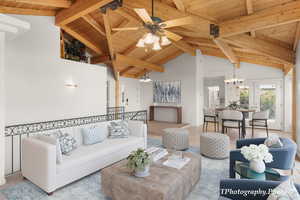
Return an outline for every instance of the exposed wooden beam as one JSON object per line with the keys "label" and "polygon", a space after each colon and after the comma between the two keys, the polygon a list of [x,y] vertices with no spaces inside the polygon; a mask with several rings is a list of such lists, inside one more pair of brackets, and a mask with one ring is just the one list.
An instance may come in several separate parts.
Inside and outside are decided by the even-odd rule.
{"label": "exposed wooden beam", "polygon": [[90,15],[89,14],[82,17],[88,24],[89,24],[98,32],[103,36],[106,36],[104,28]]}
{"label": "exposed wooden beam", "polygon": [[293,46],[293,50],[296,51],[299,41],[300,37],[300,22],[297,22],[296,29],[296,30]]}
{"label": "exposed wooden beam", "polygon": [[225,21],[219,24],[220,28],[220,37],[226,37],[235,35],[248,32],[269,28],[281,25],[295,22],[300,20],[300,1],[294,1],[286,3],[273,7],[256,12],[250,15],[238,17],[234,19]]}
{"label": "exposed wooden beam", "polygon": [[126,64],[134,66],[140,68],[154,70],[152,71],[164,72],[164,67],[163,67],[159,65],[153,64],[139,59],[127,56],[125,56],[121,54],[116,54],[116,59],[117,63],[126,63]]}
{"label": "exposed wooden beam", "polygon": [[193,56],[197,55],[196,54],[196,52],[195,48],[191,46],[184,41],[182,40],[178,40],[180,41],[173,41],[172,44],[176,47],[189,54]]}
{"label": "exposed wooden beam", "polygon": [[174,4],[175,4],[176,8],[182,12],[185,12],[185,8],[184,4],[182,0],[173,0]]}
{"label": "exposed wooden beam", "polygon": [[[236,54],[239,58],[240,62],[244,62],[249,63],[261,65],[275,68],[281,70],[282,70],[284,65],[279,63],[275,63],[271,60],[266,57],[261,55],[253,54],[242,52],[235,52]],[[228,59],[228,58],[221,50],[216,48],[208,47],[202,46],[204,47],[199,47],[202,53],[202,54],[212,56]]]}
{"label": "exposed wooden beam", "polygon": [[[246,0],[246,4],[247,14],[250,15],[254,13],[253,2],[253,0]],[[255,37],[256,33],[255,35],[255,31],[251,31],[250,34],[252,37]]]}
{"label": "exposed wooden beam", "polygon": [[295,60],[295,54],[292,50],[288,49],[282,47],[267,41],[249,36],[247,35],[240,35],[236,36],[232,36],[227,38],[223,38],[222,40],[230,44],[238,46],[243,48],[250,49],[254,51],[258,52],[264,55],[269,56],[273,58],[278,59],[285,63],[290,64],[294,64]]}
{"label": "exposed wooden beam", "polygon": [[128,73],[131,69],[135,69],[134,68],[133,66],[128,66],[130,67],[127,67],[124,69],[120,71],[120,75],[123,76]]}
{"label": "exposed wooden beam", "polygon": [[45,6],[61,8],[68,8],[72,5],[72,1],[68,0],[5,0],[9,2],[20,3],[24,3],[34,5]]}
{"label": "exposed wooden beam", "polygon": [[73,30],[67,26],[64,26],[60,28],[62,28],[62,29],[73,37],[81,42],[89,48],[95,52],[99,54],[103,54],[103,52],[101,48],[100,44],[98,44],[94,42],[87,38],[86,38],[79,33]]}
{"label": "exposed wooden beam", "polygon": [[117,63],[116,64],[115,53],[113,47],[111,31],[111,26],[109,20],[109,16],[110,11],[108,9],[107,13],[103,14],[103,18],[104,22],[106,36],[109,50],[110,56],[112,61],[112,65],[115,79],[118,80],[119,77]]}
{"label": "exposed wooden beam", "polygon": [[239,65],[237,64],[239,64],[239,60],[238,58],[233,51],[233,49],[226,43],[220,40],[216,39],[214,39],[214,41],[221,50],[228,58],[231,62],[232,63]]}
{"label": "exposed wooden beam", "polygon": [[[165,21],[174,19],[174,15],[177,18],[189,16],[193,17],[196,24],[193,24],[193,28],[192,26],[185,26],[185,30],[186,29],[194,31],[198,31],[202,33],[204,35],[209,36],[209,24],[212,23],[216,23],[204,18],[193,14],[189,14],[182,12],[179,10],[169,5],[158,0],[155,0],[154,8],[155,10],[155,15],[165,20]],[[148,2],[144,0],[135,0],[133,1],[124,1],[124,6],[128,7],[129,8],[145,8],[149,11],[151,11],[151,4]]]}
{"label": "exposed wooden beam", "polygon": [[57,13],[55,21],[56,25],[61,26],[65,25],[79,18],[88,14],[97,9],[98,9],[104,5],[105,5],[111,2],[113,0],[77,0],[72,6],[66,9],[64,9]]}
{"label": "exposed wooden beam", "polygon": [[115,107],[119,107],[120,105],[120,86],[119,73],[117,73],[117,77],[115,79]]}
{"label": "exposed wooden beam", "polygon": [[55,10],[44,10],[34,9],[22,8],[12,7],[4,6],[0,6],[0,13],[9,14],[27,15],[44,16],[55,16],[56,12]]}
{"label": "exposed wooden beam", "polygon": [[284,75],[287,75],[294,67],[294,65],[289,64],[291,65],[286,64],[285,66],[284,64],[284,70],[283,68]]}
{"label": "exposed wooden beam", "polygon": [[131,12],[130,10],[123,7],[117,9],[113,12],[115,12],[122,16],[130,21],[137,22],[142,22],[141,19],[136,16],[135,13]]}
{"label": "exposed wooden beam", "polygon": [[91,58],[91,64],[93,64],[104,63],[111,62],[110,57],[109,55],[101,55],[99,56],[95,56]]}

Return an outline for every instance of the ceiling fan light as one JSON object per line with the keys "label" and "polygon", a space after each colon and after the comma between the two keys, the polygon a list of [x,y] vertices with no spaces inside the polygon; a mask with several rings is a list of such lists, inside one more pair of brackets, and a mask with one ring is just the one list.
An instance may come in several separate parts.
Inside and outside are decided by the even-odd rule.
{"label": "ceiling fan light", "polygon": [[162,46],[166,46],[171,44],[171,42],[166,36],[162,36],[161,39],[161,44]]}
{"label": "ceiling fan light", "polygon": [[144,40],[145,44],[152,44],[156,41],[154,41],[155,39],[153,34],[151,33],[147,33]]}
{"label": "ceiling fan light", "polygon": [[161,50],[161,46],[160,46],[159,42],[155,42],[152,49],[156,51]]}
{"label": "ceiling fan light", "polygon": [[139,39],[138,43],[135,45],[138,47],[145,47],[145,42],[143,38]]}

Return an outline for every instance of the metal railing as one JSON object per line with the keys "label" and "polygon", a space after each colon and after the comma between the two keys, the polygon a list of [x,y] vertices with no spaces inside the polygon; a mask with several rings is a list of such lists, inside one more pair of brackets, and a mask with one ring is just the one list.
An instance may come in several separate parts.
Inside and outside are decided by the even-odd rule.
{"label": "metal railing", "polygon": [[[10,172],[6,172],[6,175],[10,175],[21,170],[21,158],[22,154],[21,149],[21,144],[22,145],[21,141],[23,137],[28,137],[34,134],[40,134],[45,131],[56,130],[65,128],[74,127],[90,124],[107,121],[120,120],[133,120],[142,121],[147,124],[147,110],[140,110],[142,111],[124,112],[111,112],[111,114],[103,115],[91,116],[76,118],[58,120],[39,122],[23,124],[12,125],[5,127],[6,145],[6,149],[10,151],[10,158],[6,158],[6,162],[11,162],[11,168]],[[15,162],[18,162],[16,166]]]}

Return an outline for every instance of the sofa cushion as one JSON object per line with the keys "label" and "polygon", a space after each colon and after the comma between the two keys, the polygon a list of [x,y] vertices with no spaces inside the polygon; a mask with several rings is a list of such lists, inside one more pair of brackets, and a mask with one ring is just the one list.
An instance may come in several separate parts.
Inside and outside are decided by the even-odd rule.
{"label": "sofa cushion", "polygon": [[105,140],[107,138],[108,134],[108,128],[105,124],[100,125],[102,126],[96,125],[92,127],[86,128],[82,128],[81,131],[82,131],[83,143],[85,145],[89,145],[101,142]]}
{"label": "sofa cushion", "polygon": [[92,162],[98,159],[103,159],[103,157],[107,156],[111,156],[114,152],[118,152],[122,149],[139,144],[143,144],[143,138],[141,137],[130,136],[127,138],[121,138],[109,139],[109,138],[100,143],[95,144],[91,145],[83,145],[74,150],[69,156],[63,156],[64,162],[61,164],[57,165],[57,173],[62,173],[72,168],[76,168],[76,166],[84,165],[89,162],[92,161]]}

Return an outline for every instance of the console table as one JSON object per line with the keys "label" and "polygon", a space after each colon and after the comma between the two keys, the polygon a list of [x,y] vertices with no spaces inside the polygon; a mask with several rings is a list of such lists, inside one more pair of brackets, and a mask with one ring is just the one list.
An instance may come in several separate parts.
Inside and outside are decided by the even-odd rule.
{"label": "console table", "polygon": [[150,106],[150,121],[154,121],[155,111],[155,109],[175,109],[177,113],[177,124],[181,124],[182,122],[182,107],[176,106]]}

